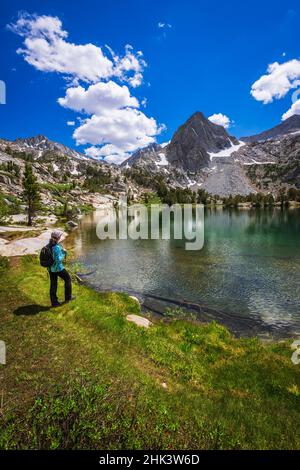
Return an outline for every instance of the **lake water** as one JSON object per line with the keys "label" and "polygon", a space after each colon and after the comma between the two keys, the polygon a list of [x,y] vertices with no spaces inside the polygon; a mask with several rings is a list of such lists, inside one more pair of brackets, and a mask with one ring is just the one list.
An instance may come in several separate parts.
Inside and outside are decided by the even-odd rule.
{"label": "lake water", "polygon": [[75,256],[86,268],[89,274],[83,278],[90,285],[100,290],[117,290],[129,292],[138,296],[146,309],[163,314],[167,307],[179,308],[193,312],[200,320],[208,321],[214,319],[224,324],[237,334],[268,336],[300,336],[300,209],[291,210],[274,208],[246,210],[205,209],[205,239],[204,248],[199,251],[185,251],[184,241],[174,240],[98,240],[96,233],[96,224],[102,214],[96,212],[82,219],[78,230],[72,233],[68,243],[73,246]]}

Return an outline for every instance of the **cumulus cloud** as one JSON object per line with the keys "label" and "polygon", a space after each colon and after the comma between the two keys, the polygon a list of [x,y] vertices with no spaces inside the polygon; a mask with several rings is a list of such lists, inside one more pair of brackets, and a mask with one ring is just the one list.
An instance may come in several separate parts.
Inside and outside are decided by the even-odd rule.
{"label": "cumulus cloud", "polygon": [[123,108],[121,109],[113,109],[108,113],[97,115],[93,115],[82,123],[75,131],[73,135],[76,140],[77,144],[87,144],[98,145],[111,144],[120,151],[131,152],[150,143],[155,141],[155,137],[161,130],[158,126],[154,118],[149,118],[144,114],[136,109],[130,108]]}
{"label": "cumulus cloud", "polygon": [[294,59],[281,64],[275,62],[269,65],[266,74],[262,76],[252,85],[251,92],[252,95],[256,100],[261,101],[265,104],[272,102],[274,98],[277,99],[283,98],[290,90],[297,87],[300,83],[300,60]]}
{"label": "cumulus cloud", "polygon": [[124,85],[121,86],[111,80],[107,82],[100,82],[90,86],[86,89],[81,86],[68,88],[66,92],[66,96],[58,99],[58,103],[62,106],[79,112],[84,112],[88,114],[104,114],[104,112],[108,112],[112,109],[116,109],[126,107],[139,107],[139,102],[135,97],[131,96],[128,87]]}
{"label": "cumulus cloud", "polygon": [[124,81],[128,81],[133,86],[139,86],[142,82],[142,73],[146,64],[139,50],[135,55],[131,45],[125,46],[125,55],[121,56],[116,55],[110,48],[111,57],[107,57],[101,48],[91,43],[82,45],[72,43],[67,40],[68,34],[62,27],[62,23],[58,17],[30,15],[23,12],[15,23],[8,25],[9,29],[24,38],[24,45],[16,51],[23,56],[26,61],[37,69],[46,72],[56,72],[71,76],[76,80],[80,80],[94,83],[115,76]]}
{"label": "cumulus cloud", "polygon": [[[58,99],[59,104],[69,109],[90,115],[90,117],[82,120],[80,125],[74,132],[73,136],[78,145],[93,144],[86,152],[87,156],[95,157],[114,157],[119,156],[125,159],[132,152],[155,141],[155,137],[163,129],[157,125],[155,119],[147,117],[145,114],[138,110],[139,104],[138,100],[130,94],[128,87],[124,85],[120,86],[114,82],[111,81],[107,82],[100,82],[94,85],[90,85],[87,89],[81,86],[69,88],[66,92],[66,97]],[[94,147],[97,145],[102,147]]]}
{"label": "cumulus cloud", "polygon": [[123,155],[125,156],[119,155],[110,155],[105,158],[105,161],[109,163],[118,165],[122,163],[128,158],[128,154]]}
{"label": "cumulus cloud", "polygon": [[282,115],[282,120],[286,120],[287,119],[293,115],[297,114],[300,115],[300,99],[298,99],[298,100],[294,102],[288,111]]}
{"label": "cumulus cloud", "polygon": [[90,157],[95,158],[103,157],[103,153],[101,153],[101,149],[102,148],[93,146],[86,149],[85,150],[85,154]]}
{"label": "cumulus cloud", "polygon": [[[26,61],[37,69],[46,72],[57,72],[63,74],[68,86],[65,96],[58,99],[58,103],[63,107],[88,116],[78,117],[79,125],[74,131],[73,137],[78,145],[92,145],[85,150],[86,155],[95,158],[103,158],[107,161],[119,163],[128,157],[130,153],[155,141],[155,136],[163,130],[165,126],[159,126],[154,118],[148,117],[138,109],[140,105],[138,100],[130,92],[128,86],[134,88],[142,84],[143,78],[143,71],[146,66],[142,51],[135,52],[130,44],[125,45],[125,54],[121,55],[117,54],[107,45],[103,49],[93,44],[77,45],[67,41],[68,33],[63,28],[60,19],[56,17],[22,14],[14,24],[9,25],[9,29],[24,38],[24,46],[17,51]],[[68,126],[75,125],[75,121],[67,121]],[[128,85],[119,85],[120,81]]]}
{"label": "cumulus cloud", "polygon": [[229,117],[221,113],[217,113],[208,117],[209,120],[215,124],[222,126],[227,129],[228,128],[229,128],[232,123],[232,122]]}
{"label": "cumulus cloud", "polygon": [[86,155],[92,158],[99,159],[105,159],[106,162],[110,163],[119,164],[121,163],[128,158],[128,154],[126,152],[122,152],[121,149],[119,149],[112,145],[108,145],[101,147],[97,147],[93,146],[86,149],[85,152]]}

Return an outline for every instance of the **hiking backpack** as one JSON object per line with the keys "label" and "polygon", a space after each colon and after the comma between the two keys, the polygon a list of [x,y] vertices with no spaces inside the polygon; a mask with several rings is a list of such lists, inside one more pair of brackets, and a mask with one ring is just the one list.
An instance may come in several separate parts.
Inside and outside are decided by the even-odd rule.
{"label": "hiking backpack", "polygon": [[46,268],[50,268],[54,262],[53,253],[52,255],[52,250],[49,244],[45,246],[44,246],[41,251],[40,254],[40,264],[41,266]]}

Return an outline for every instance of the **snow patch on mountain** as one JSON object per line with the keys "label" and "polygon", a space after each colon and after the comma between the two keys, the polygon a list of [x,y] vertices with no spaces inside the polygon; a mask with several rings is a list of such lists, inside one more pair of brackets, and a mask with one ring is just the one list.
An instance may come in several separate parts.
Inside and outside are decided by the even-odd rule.
{"label": "snow patch on mountain", "polygon": [[158,156],[160,157],[160,161],[156,162],[156,165],[160,166],[164,166],[169,165],[169,163],[164,153],[159,153]]}
{"label": "snow patch on mountain", "polygon": [[231,144],[231,147],[226,149],[224,149],[218,152],[208,152],[211,162],[213,158],[220,157],[230,157],[234,152],[238,151],[241,147],[245,145],[245,142],[239,141],[239,144],[233,145],[235,144]]}
{"label": "snow patch on mountain", "polygon": [[270,161],[264,161],[260,162],[253,159],[252,160],[251,162],[246,162],[242,164],[245,165],[250,165],[254,164],[258,165],[275,164],[276,164],[276,162]]}

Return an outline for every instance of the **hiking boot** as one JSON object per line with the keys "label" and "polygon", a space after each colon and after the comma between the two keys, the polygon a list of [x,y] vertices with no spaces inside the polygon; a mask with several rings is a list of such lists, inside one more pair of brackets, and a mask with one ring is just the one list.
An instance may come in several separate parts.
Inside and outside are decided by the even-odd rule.
{"label": "hiking boot", "polygon": [[54,308],[58,307],[62,305],[60,302],[56,302],[58,303],[52,304],[52,308]]}
{"label": "hiking boot", "polygon": [[65,303],[67,303],[71,301],[76,300],[76,296],[73,296],[69,299],[65,300]]}

